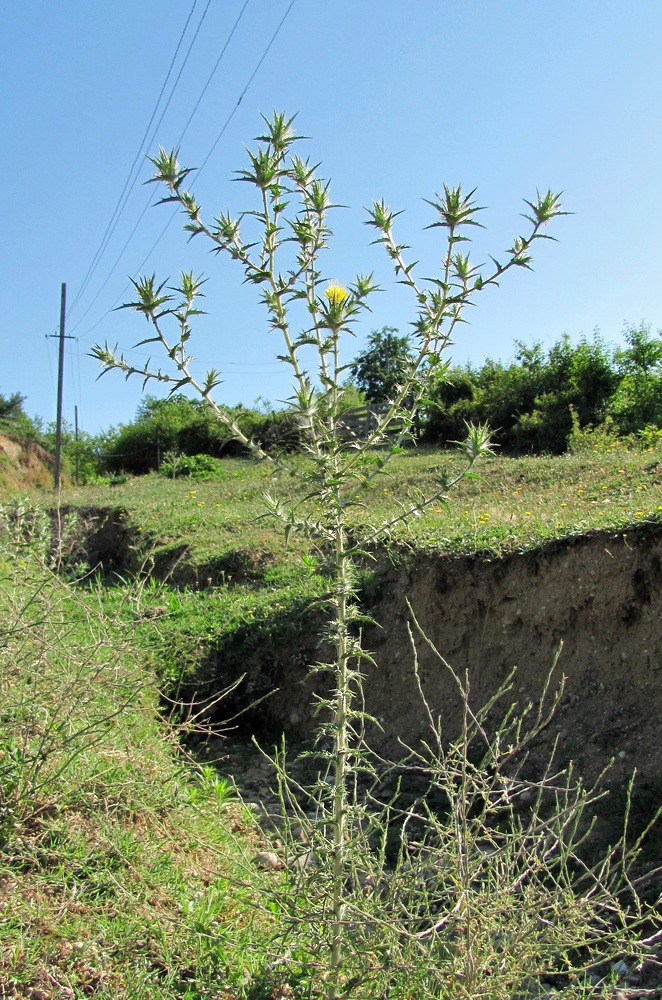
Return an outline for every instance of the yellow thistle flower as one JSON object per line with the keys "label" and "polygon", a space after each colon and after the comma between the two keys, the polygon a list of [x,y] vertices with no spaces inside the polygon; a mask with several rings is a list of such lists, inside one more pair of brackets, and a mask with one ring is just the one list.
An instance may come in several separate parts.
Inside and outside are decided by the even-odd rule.
{"label": "yellow thistle flower", "polygon": [[349,293],[344,287],[336,284],[331,284],[324,293],[331,306],[335,308],[341,306],[348,297]]}

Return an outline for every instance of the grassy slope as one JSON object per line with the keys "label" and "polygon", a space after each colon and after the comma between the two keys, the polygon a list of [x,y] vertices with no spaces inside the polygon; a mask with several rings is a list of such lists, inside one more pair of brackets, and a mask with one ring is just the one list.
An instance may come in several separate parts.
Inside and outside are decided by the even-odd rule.
{"label": "grassy slope", "polygon": [[[548,540],[595,529],[619,529],[642,520],[662,517],[662,452],[631,452],[615,450],[602,455],[520,458],[494,457],[479,464],[480,479],[462,482],[451,495],[449,510],[438,504],[404,533],[414,547],[431,547],[441,552],[501,552],[534,547]],[[74,504],[96,503],[122,506],[140,529],[152,537],[157,548],[184,542],[191,546],[190,560],[202,563],[240,551],[255,561],[260,554],[272,554],[284,560],[284,546],[278,529],[257,518],[262,513],[261,495],[274,485],[266,466],[232,459],[224,461],[224,477],[218,482],[193,484],[185,480],[168,481],[152,475],[120,487],[67,492],[63,499]],[[377,521],[395,516],[400,502],[417,489],[433,489],[440,471],[452,472],[460,466],[452,454],[423,449],[395,456],[385,476],[365,495],[366,509],[357,511],[357,518]],[[297,482],[286,478],[277,481],[277,490],[296,496]],[[294,545],[293,554],[297,557],[302,550]]]}
{"label": "grassy slope", "polygon": [[138,595],[127,589],[122,617],[112,619],[89,592],[83,596],[16,551],[0,562],[2,729],[0,735],[0,996],[39,999],[94,996],[102,1000],[208,996],[251,972],[246,940],[264,937],[251,889],[238,885],[257,842],[251,818],[238,804],[227,800],[224,785],[182,757],[176,735],[159,717],[156,685],[141,664],[141,654],[125,629]]}
{"label": "grassy slope", "polygon": [[[269,937],[269,924],[257,916],[245,858],[255,849],[255,834],[245,814],[184,761],[158,715],[156,687],[142,666],[147,658],[180,670],[183,653],[194,665],[206,642],[216,641],[219,629],[251,635],[257,618],[265,630],[288,605],[292,614],[325,584],[300,542],[286,553],[276,530],[256,518],[267,469],[244,462],[227,462],[221,484],[168,483],[153,476],[120,489],[81,491],[66,498],[78,503],[119,505],[158,548],[189,542],[192,562],[250,566],[249,577],[235,587],[229,579],[201,592],[154,585],[76,590],[13,555],[0,564],[0,621],[5,622],[2,658],[3,727],[0,750],[0,980],[6,996],[130,998],[233,998],[235,985],[254,975]],[[496,459],[483,464],[483,481],[466,482],[454,495],[450,513],[440,507],[416,525],[410,540],[415,546],[453,552],[497,552],[539,545],[549,538],[600,528],[618,529],[662,515],[660,455],[614,453],[590,459]],[[371,518],[388,518],[406,493],[431,481],[446,457],[431,452],[397,457],[391,475],[369,496]]]}
{"label": "grassy slope", "polygon": [[[288,642],[288,636],[308,627],[301,611],[326,589],[319,561],[303,538],[294,538],[286,549],[279,527],[261,519],[261,495],[273,485],[267,466],[230,459],[223,464],[224,477],[218,482],[167,481],[152,475],[120,487],[69,492],[65,498],[68,503],[109,505],[120,509],[122,517],[135,526],[156,560],[187,548],[177,574],[192,587],[154,587],[145,593],[145,605],[163,609],[158,620],[143,625],[144,641],[156,648],[161,677],[172,686],[192,672],[196,686],[205,678],[197,669],[205,655],[228,666],[227,680],[250,665],[252,656],[261,656],[268,642]],[[662,517],[662,455],[614,450],[602,455],[512,459],[500,456],[482,462],[478,479],[465,480],[451,495],[448,508],[438,503],[408,529],[395,529],[394,540],[414,548],[449,553],[479,553],[492,558],[508,552],[538,547],[549,540],[600,529],[618,531]],[[357,509],[356,518],[377,523],[393,518],[409,495],[434,489],[440,473],[460,468],[454,455],[430,450],[395,456],[390,469],[365,496],[366,507]],[[295,495],[296,481],[283,476],[274,488]]]}
{"label": "grassy slope", "polygon": [[0,496],[13,492],[31,490],[45,490],[51,488],[53,483],[53,458],[38,444],[0,427]]}

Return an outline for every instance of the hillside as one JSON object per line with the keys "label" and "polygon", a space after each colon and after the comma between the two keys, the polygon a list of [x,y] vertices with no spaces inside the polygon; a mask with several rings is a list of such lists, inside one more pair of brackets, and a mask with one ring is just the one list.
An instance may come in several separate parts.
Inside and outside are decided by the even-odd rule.
{"label": "hillside", "polygon": [[[26,562],[26,551],[51,546],[52,522],[44,512],[38,532],[17,533],[12,519],[0,555],[6,678],[6,733],[0,759],[0,987],[14,1000],[58,1000],[93,995],[100,1000],[279,1000],[317,996],[308,973],[325,953],[324,922],[308,914],[326,911],[326,821],[304,811],[290,828],[282,825],[274,771],[249,737],[268,748],[285,728],[291,753],[311,745],[311,688],[322,689],[307,667],[322,656],[320,599],[329,589],[320,555],[300,537],[286,549],[277,527],[259,518],[267,470],[251,462],[226,461],[218,481],[201,483],[146,477],[119,486],[66,491],[67,508],[79,516],[61,518],[60,576]],[[482,480],[469,480],[408,535],[400,534],[361,569],[361,599],[376,625],[366,625],[366,708],[383,721],[385,750],[425,736],[425,716],[413,676],[407,598],[431,642],[470,680],[475,707],[490,698],[515,664],[520,668],[504,705],[538,698],[559,640],[565,640],[557,673],[569,679],[554,719],[526,749],[515,819],[533,832],[522,857],[555,836],[537,805],[543,762],[558,736],[556,763],[545,779],[553,796],[566,794],[553,775],[571,758],[591,780],[613,756],[616,762],[588,851],[619,837],[632,768],[641,775],[630,809],[631,834],[642,830],[660,800],[660,754],[656,728],[662,642],[660,455],[625,453],[553,459],[489,460]],[[573,909],[562,869],[563,891],[550,903],[550,882],[527,863],[519,874],[519,847],[507,856],[484,848],[505,818],[496,808],[493,826],[476,828],[471,856],[482,875],[469,882],[472,936],[489,969],[505,969],[512,988],[495,996],[559,995],[570,1000],[655,994],[660,966],[654,959],[637,965],[626,939],[600,944],[589,963],[585,936],[568,960],[592,972],[589,982],[562,972],[568,929],[585,918]],[[454,837],[443,834],[434,882],[411,880],[411,860],[428,876],[427,851],[412,839],[414,852],[394,878],[392,853],[382,875],[359,878],[353,898],[361,915],[374,905],[385,935],[396,913],[410,914],[409,890],[440,933],[439,968],[419,948],[393,963],[421,962],[421,987],[390,990],[398,1000],[440,996],[440,981],[456,983],[464,960],[453,925],[436,919],[456,891]],[[424,452],[400,456],[371,499],[371,516],[388,517],[403,496],[431,482],[448,455]],[[421,685],[447,739],[463,714],[444,664],[420,637],[416,642]],[[385,939],[383,964],[368,941],[368,979],[353,995],[374,1000],[372,978],[407,938]],[[651,837],[641,866],[659,861],[659,838]],[[246,679],[218,704],[218,695],[243,673]],[[639,889],[652,902],[657,884],[645,878]],[[428,839],[447,814],[431,812]],[[618,851],[609,884],[619,893]],[[556,855],[546,849],[538,857],[546,871]],[[543,937],[559,923],[562,938]],[[402,793],[419,794],[415,779]],[[237,786],[247,807],[232,800]],[[252,712],[232,718],[248,701]],[[305,753],[295,766],[312,767]],[[646,934],[660,927],[652,915]]]}
{"label": "hillside", "polygon": [[25,438],[0,433],[0,494],[8,495],[19,492],[46,489],[52,486],[53,478],[53,457],[38,444]]}
{"label": "hillside", "polygon": [[[652,803],[659,798],[658,778],[662,764],[654,709],[662,697],[662,541],[660,511],[662,465],[651,452],[519,459],[500,458],[484,463],[482,479],[465,482],[454,494],[450,509],[436,508],[366,566],[361,590],[377,625],[364,628],[365,647],[375,654],[377,669],[366,669],[366,706],[392,736],[409,741],[425,737],[426,719],[412,671],[408,599],[427,636],[463,675],[467,669],[477,703],[488,700],[514,666],[519,668],[513,692],[520,703],[537,698],[560,641],[564,643],[556,677],[567,676],[566,692],[548,737],[561,732],[560,757],[577,761],[588,776],[595,776],[615,757],[614,780],[621,789],[635,766],[639,770],[641,795]],[[319,659],[320,620],[314,603],[327,587],[318,559],[299,539],[285,549],[278,530],[259,518],[260,496],[268,481],[264,466],[228,460],[221,481],[195,484],[152,477],[93,494],[98,506],[80,506],[87,492],[69,494],[86,524],[88,561],[126,576],[141,570],[156,577],[150,599],[159,616],[160,669],[171,690],[215,691],[247,675],[234,695],[237,709],[268,695],[250,720],[255,732],[286,730],[308,738],[318,724],[312,690],[321,691],[307,666]],[[388,517],[403,494],[425,486],[448,455],[424,451],[400,457],[372,500],[372,512]],[[452,696],[453,685],[424,643],[418,642],[418,658],[425,691],[446,729],[452,729],[457,707]],[[142,625],[147,634],[155,628],[150,618]]]}

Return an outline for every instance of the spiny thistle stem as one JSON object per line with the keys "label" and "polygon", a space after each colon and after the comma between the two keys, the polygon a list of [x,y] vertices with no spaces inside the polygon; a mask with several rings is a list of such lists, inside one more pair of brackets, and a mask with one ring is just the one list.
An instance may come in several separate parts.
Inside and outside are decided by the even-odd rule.
{"label": "spiny thistle stem", "polygon": [[347,603],[348,585],[344,530],[339,523],[336,534],[335,547],[335,570],[337,591],[336,604],[336,682],[334,730],[335,735],[334,762],[333,810],[332,817],[333,887],[330,967],[329,1000],[335,1000],[343,958],[344,913],[345,851],[347,807],[347,774],[349,751],[349,715],[351,696],[349,677],[349,658],[347,646]]}

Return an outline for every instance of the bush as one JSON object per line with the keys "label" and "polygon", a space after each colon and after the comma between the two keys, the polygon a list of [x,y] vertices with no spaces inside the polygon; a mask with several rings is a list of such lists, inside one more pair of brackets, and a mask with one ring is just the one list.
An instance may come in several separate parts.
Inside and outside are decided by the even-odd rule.
{"label": "bush", "polygon": [[167,478],[176,478],[187,477],[199,481],[219,480],[223,478],[223,462],[209,455],[200,455],[188,456],[170,452],[164,458],[158,473]]}
{"label": "bush", "polygon": [[[159,469],[167,456],[178,455],[190,458],[203,455],[214,458],[246,456],[250,453],[249,447],[230,432],[228,428],[203,401],[189,399],[180,393],[163,400],[148,395],[138,408],[134,421],[109,432],[101,446],[101,462],[104,469],[110,472],[124,471],[140,475]],[[224,408],[224,412],[234,421],[246,439],[258,441],[266,451],[272,453],[286,453],[297,449],[300,444],[300,428],[291,412],[283,411],[263,411],[238,405]],[[167,465],[165,476],[172,474],[171,466]]]}
{"label": "bush", "polygon": [[572,429],[568,441],[568,449],[571,454],[585,455],[597,453],[607,453],[618,450],[619,448],[626,449],[633,441],[619,437],[618,430],[612,418],[607,416],[602,424],[595,426],[591,425],[581,428],[576,412],[572,410]]}
{"label": "bush", "polygon": [[662,428],[662,331],[658,331],[656,337],[651,334],[650,326],[642,323],[638,328],[630,328],[624,333],[628,348],[616,352],[615,358],[619,375],[618,385],[609,405],[609,411],[622,433],[636,433],[647,427]]}
{"label": "bush", "polygon": [[[567,335],[555,343],[546,354],[538,341],[529,346],[519,341],[514,361],[508,365],[488,358],[478,370],[468,366],[451,370],[447,381],[438,386],[425,412],[424,441],[443,442],[460,438],[464,421],[487,422],[494,430],[495,439],[504,450],[515,453],[562,453],[567,450],[575,419],[578,428],[600,425],[611,412],[620,430],[625,429],[613,411],[624,377],[624,364],[616,361],[620,354],[607,346],[596,332],[592,340],[583,338],[574,346]],[[649,421],[651,410],[640,404],[634,422],[639,421],[637,430]],[[639,396],[651,401],[652,387],[639,378]],[[631,405],[624,397],[620,409],[625,413]]]}
{"label": "bush", "polygon": [[43,445],[41,421],[30,418],[26,413],[24,407],[26,398],[17,392],[7,396],[0,393],[0,432],[10,433],[36,441]]}

